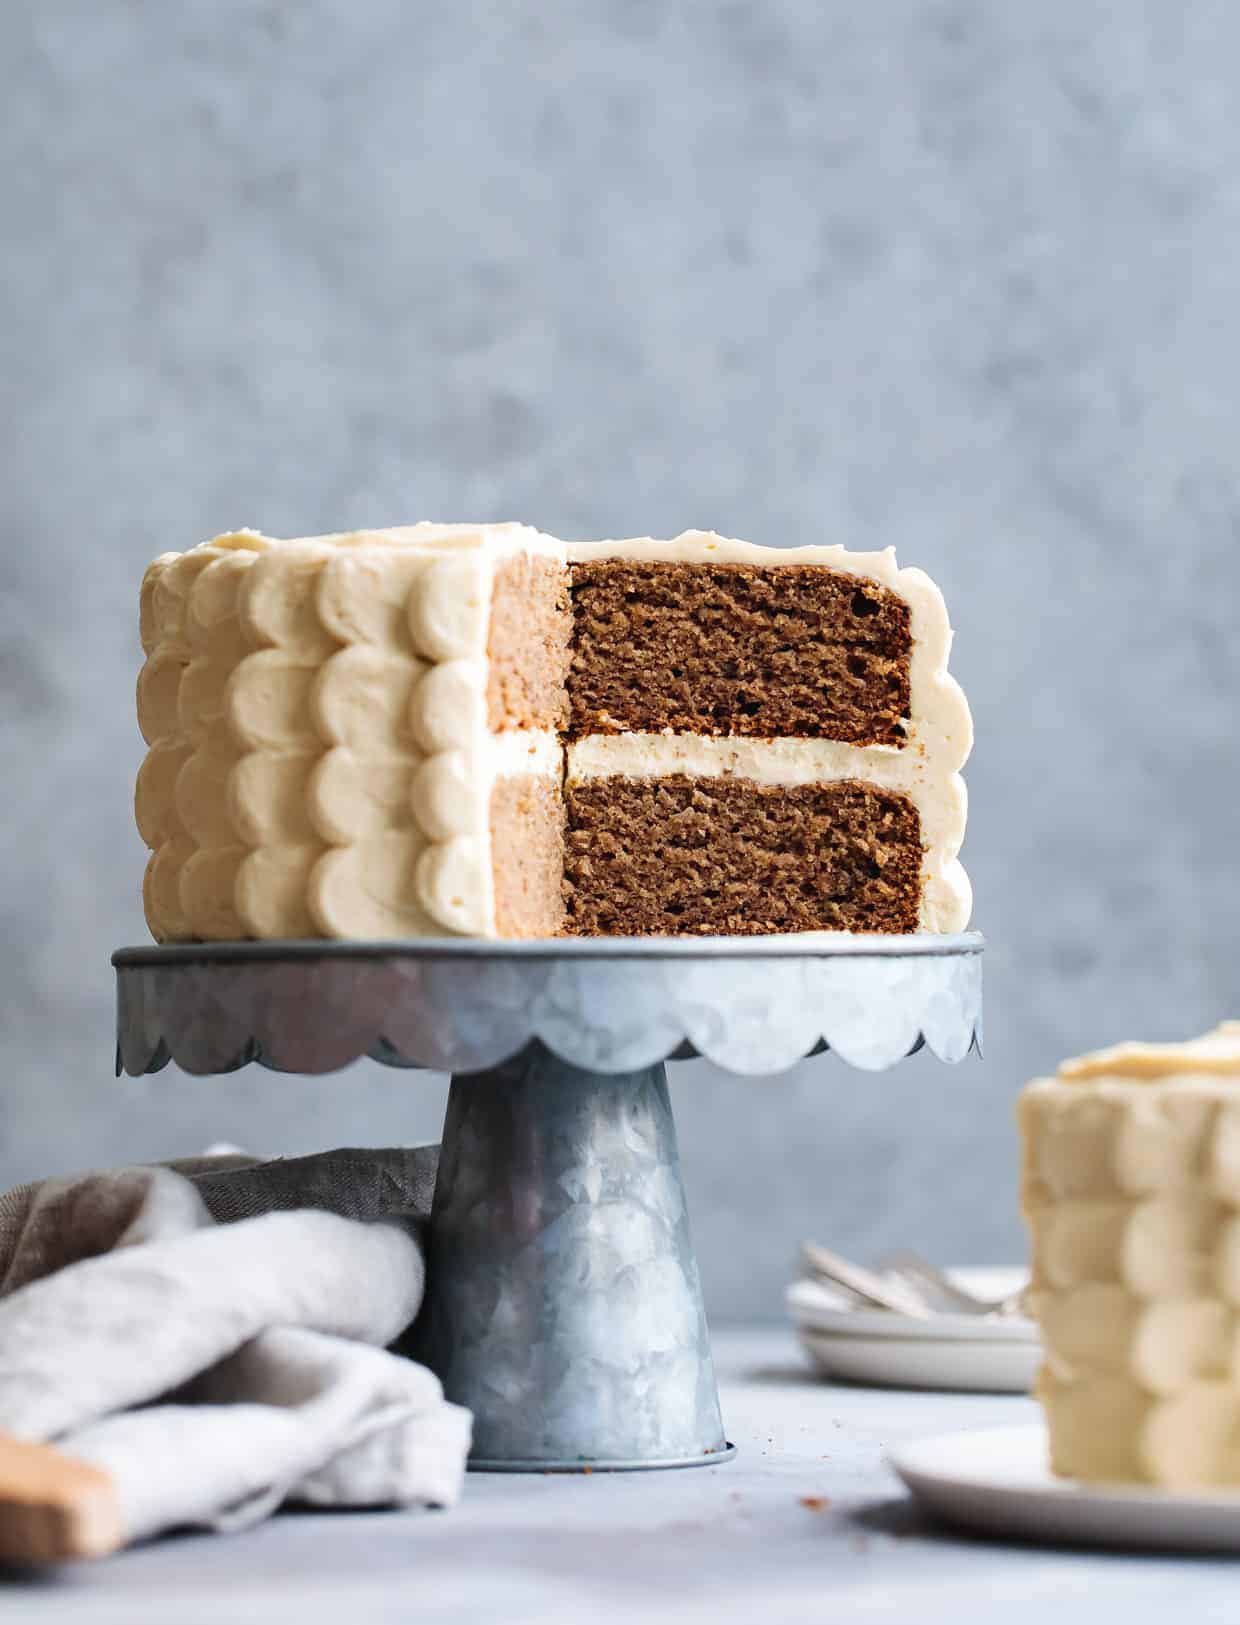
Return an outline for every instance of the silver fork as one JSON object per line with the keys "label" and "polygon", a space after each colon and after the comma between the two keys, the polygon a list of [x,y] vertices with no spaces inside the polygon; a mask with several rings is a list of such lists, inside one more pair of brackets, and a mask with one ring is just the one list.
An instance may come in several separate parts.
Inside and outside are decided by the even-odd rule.
{"label": "silver fork", "polygon": [[915,1252],[904,1250],[885,1255],[879,1262],[879,1269],[888,1279],[908,1286],[933,1305],[959,1313],[992,1318],[1004,1318],[1027,1313],[1024,1288],[998,1298],[988,1298],[970,1291],[951,1279],[946,1273]]}
{"label": "silver fork", "polygon": [[929,1318],[933,1312],[922,1291],[909,1281],[883,1275],[855,1264],[818,1243],[804,1240],[801,1246],[802,1267],[806,1275],[844,1289],[861,1301],[896,1313],[921,1319]]}

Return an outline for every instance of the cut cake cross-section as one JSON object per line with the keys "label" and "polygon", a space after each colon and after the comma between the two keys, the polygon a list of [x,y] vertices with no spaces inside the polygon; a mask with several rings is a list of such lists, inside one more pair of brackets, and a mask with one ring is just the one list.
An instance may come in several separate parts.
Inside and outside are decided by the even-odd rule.
{"label": "cut cake cross-section", "polygon": [[568,848],[566,863],[567,928],[588,934],[955,931],[966,925],[972,901],[959,859],[967,806],[960,770],[972,744],[971,718],[962,692],[947,670],[951,633],[941,593],[922,571],[897,568],[894,552],[852,553],[841,547],[768,548],[694,531],[667,543],[647,539],[568,546],[574,618],[567,780]]}

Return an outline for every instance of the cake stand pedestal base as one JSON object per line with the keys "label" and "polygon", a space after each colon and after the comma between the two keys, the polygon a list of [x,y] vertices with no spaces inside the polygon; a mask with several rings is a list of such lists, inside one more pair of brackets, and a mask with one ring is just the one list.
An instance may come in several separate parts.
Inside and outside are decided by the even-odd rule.
{"label": "cake stand pedestal base", "polygon": [[732,1454],[723,1433],[698,1272],[692,1245],[664,1064],[603,1075],[565,1062],[535,1041],[510,1060],[483,1072],[453,1076],[431,1223],[427,1297],[410,1350],[439,1374],[449,1398],[470,1408],[476,1417],[471,1468],[485,1470],[605,1470],[711,1464]]}
{"label": "cake stand pedestal base", "polygon": [[734,1073],[767,1076],[828,1049],[850,1066],[876,1073],[923,1047],[947,1062],[960,1061],[981,1038],[981,937],[961,936],[479,941],[211,943],[117,951],[117,1067],[137,1077],[173,1062],[199,1076],[256,1062],[279,1072],[322,1074],[366,1054],[392,1067],[433,1069],[453,1074],[429,1239],[428,1298],[407,1342],[475,1416],[474,1468],[515,1471],[591,1470],[709,1464],[727,1457],[663,1063],[702,1055]]}

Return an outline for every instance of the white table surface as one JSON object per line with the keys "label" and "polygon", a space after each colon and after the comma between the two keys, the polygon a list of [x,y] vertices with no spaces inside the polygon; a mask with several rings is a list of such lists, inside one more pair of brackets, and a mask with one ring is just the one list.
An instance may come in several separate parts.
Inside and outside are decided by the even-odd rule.
{"label": "white table surface", "polygon": [[949,1430],[1030,1421],[1035,1411],[1030,1400],[832,1387],[808,1377],[790,1331],[720,1333],[714,1341],[727,1430],[741,1453],[728,1465],[684,1471],[580,1476],[469,1475],[462,1504],[447,1513],[290,1514],[242,1535],[173,1537],[95,1565],[29,1580],[0,1579],[0,1621],[95,1625],[247,1625],[385,1625],[388,1621],[608,1625],[613,1621],[778,1625],[785,1621],[892,1620],[926,1625],[977,1620],[1080,1622],[1240,1619],[1240,1571],[1234,1561],[1042,1549],[974,1540],[932,1527],[915,1512],[882,1456],[893,1441]]}

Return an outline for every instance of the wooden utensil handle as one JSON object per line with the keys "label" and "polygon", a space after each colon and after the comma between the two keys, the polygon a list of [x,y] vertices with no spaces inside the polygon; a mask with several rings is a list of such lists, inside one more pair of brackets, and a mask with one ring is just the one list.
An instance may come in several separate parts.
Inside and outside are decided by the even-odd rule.
{"label": "wooden utensil handle", "polygon": [[115,1482],[104,1470],[64,1454],[53,1446],[28,1443],[0,1433],[0,1561],[25,1564],[41,1564],[106,1555],[124,1544]]}

